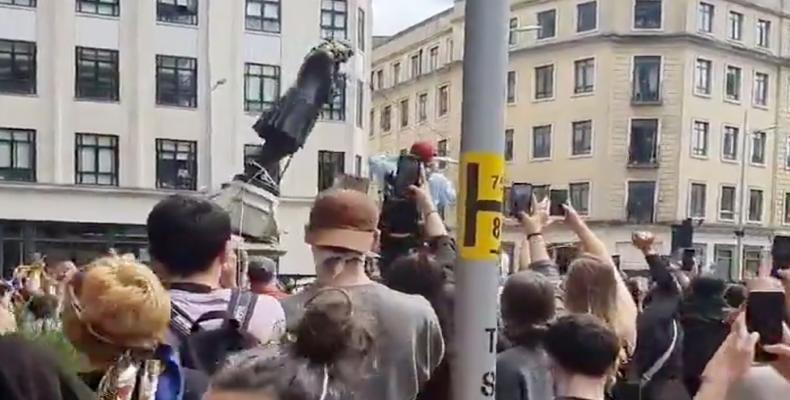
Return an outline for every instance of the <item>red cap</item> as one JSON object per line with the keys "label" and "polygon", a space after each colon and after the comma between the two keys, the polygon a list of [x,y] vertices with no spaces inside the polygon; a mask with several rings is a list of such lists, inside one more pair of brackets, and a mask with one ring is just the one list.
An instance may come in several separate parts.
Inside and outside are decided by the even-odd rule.
{"label": "red cap", "polygon": [[432,161],[437,154],[436,149],[432,142],[426,140],[420,141],[414,143],[411,148],[410,153],[420,158],[420,160],[426,163]]}

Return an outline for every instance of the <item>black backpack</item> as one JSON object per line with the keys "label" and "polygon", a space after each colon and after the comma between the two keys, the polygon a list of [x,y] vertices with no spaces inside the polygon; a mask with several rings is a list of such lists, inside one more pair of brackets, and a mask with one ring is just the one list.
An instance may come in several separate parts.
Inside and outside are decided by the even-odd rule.
{"label": "black backpack", "polygon": [[[194,321],[179,307],[171,302],[171,327],[180,341],[179,351],[181,362],[183,367],[201,371],[212,376],[223,364],[230,355],[257,346],[259,341],[247,331],[257,300],[257,295],[250,292],[233,289],[227,310],[218,310],[207,312]],[[222,324],[217,329],[205,329],[201,326],[205,321],[222,320]]]}

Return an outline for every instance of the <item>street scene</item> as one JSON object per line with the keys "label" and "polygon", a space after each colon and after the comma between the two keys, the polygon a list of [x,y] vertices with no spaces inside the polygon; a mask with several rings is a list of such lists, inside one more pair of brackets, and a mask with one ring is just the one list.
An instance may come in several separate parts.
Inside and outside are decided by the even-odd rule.
{"label": "street scene", "polygon": [[790,394],[790,83],[790,2],[769,0],[0,0],[0,399],[17,400],[506,400],[778,400]]}

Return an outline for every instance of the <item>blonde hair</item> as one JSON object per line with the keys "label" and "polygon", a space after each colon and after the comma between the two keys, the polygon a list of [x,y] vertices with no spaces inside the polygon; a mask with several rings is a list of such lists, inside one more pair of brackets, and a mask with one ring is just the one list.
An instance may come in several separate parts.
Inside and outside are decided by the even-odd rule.
{"label": "blonde hair", "polygon": [[617,331],[617,281],[614,275],[614,268],[598,257],[588,254],[583,254],[570,264],[565,282],[565,305],[567,310],[572,313],[589,313],[599,318],[611,329]]}
{"label": "blonde hair", "polygon": [[63,318],[64,332],[73,345],[94,362],[111,362],[126,351],[152,352],[163,340],[170,320],[170,299],[168,293],[154,273],[146,266],[136,262],[133,258],[113,256],[98,259],[88,265],[85,271],[77,274],[69,282]]}

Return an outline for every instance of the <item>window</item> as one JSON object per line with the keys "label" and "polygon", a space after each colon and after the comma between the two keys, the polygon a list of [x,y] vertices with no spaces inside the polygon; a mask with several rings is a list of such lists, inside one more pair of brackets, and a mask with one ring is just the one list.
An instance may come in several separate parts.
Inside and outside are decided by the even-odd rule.
{"label": "window", "polygon": [[[447,139],[443,139],[438,141],[437,146],[437,156],[442,157],[447,157],[448,155],[448,141]],[[443,161],[439,161],[439,168],[442,169],[446,168],[447,164]]]}
{"label": "window", "polygon": [[714,247],[715,257],[715,261],[717,266],[718,272],[719,277],[728,277],[731,273],[733,267],[733,263],[735,252],[735,247],[731,245],[725,245],[715,244]]}
{"label": "window", "polygon": [[571,183],[569,186],[569,191],[570,205],[581,215],[588,215],[589,211],[590,183]]}
{"label": "window", "polygon": [[449,85],[443,85],[438,90],[438,112],[439,118],[447,114],[449,110],[449,89],[450,91]]}
{"label": "window", "polygon": [[734,11],[730,11],[729,16],[728,38],[732,40],[736,40],[738,41],[742,40],[742,36],[743,20],[744,19],[743,14]]}
{"label": "window", "polygon": [[592,120],[587,120],[585,121],[581,121],[573,122],[572,127],[572,156],[589,155],[592,153]]}
{"label": "window", "polygon": [[691,218],[704,218],[706,214],[705,212],[706,204],[706,185],[698,183],[692,183],[690,192],[689,209],[688,216]]}
{"label": "window", "polygon": [[383,132],[389,132],[391,128],[391,106],[385,106],[382,113],[381,114],[380,126]]}
{"label": "window", "polygon": [[417,118],[419,123],[425,122],[427,119],[427,107],[428,93],[423,93],[418,95],[417,110]]}
{"label": "window", "polygon": [[77,0],[76,5],[76,11],[81,13],[94,14],[108,16],[119,16],[120,10],[119,0]]}
{"label": "window", "polygon": [[347,39],[347,0],[321,0],[321,37],[325,39]]}
{"label": "window", "polygon": [[362,156],[358,155],[355,155],[355,175],[359,177],[362,177]]}
{"label": "window", "polygon": [[595,30],[597,27],[597,0],[588,2],[577,4],[577,32],[585,32]]}
{"label": "window", "polygon": [[591,93],[594,91],[595,69],[595,60],[592,58],[575,61],[575,81],[574,94]]}
{"label": "window", "polygon": [[403,128],[407,127],[409,124],[409,100],[405,99],[400,102],[400,127]]}
{"label": "window", "polygon": [[512,187],[508,186],[503,187],[503,192],[502,209],[503,215],[507,216],[511,215],[511,209],[510,204],[511,206]]}
{"label": "window", "polygon": [[78,133],[75,136],[75,184],[103,185],[118,186],[118,136],[112,135],[84,134]]}
{"label": "window", "polygon": [[320,192],[332,187],[336,176],[344,173],[345,169],[344,165],[345,157],[345,152],[323,151],[319,151],[318,156],[318,191]]}
{"label": "window", "polygon": [[744,278],[750,279],[756,277],[759,267],[761,260],[762,246],[753,246],[745,245],[743,249],[743,270]]}
{"label": "window", "polygon": [[739,128],[730,126],[725,126],[724,128],[722,148],[722,158],[725,160],[737,160],[738,156]]}
{"label": "window", "polygon": [[376,73],[376,77],[377,89],[383,89],[384,87],[384,77],[383,70],[378,70]]}
{"label": "window", "polygon": [[691,144],[692,146],[691,152],[692,156],[703,157],[707,157],[708,153],[709,124],[708,122],[702,121],[694,121]]}
{"label": "window", "polygon": [[34,7],[36,6],[36,0],[0,0],[0,4],[5,4],[21,6]]}
{"label": "window", "polygon": [[660,75],[662,56],[635,56],[633,60],[634,64],[633,79],[633,95],[632,100],[636,103],[654,103],[660,101],[661,78]]}
{"label": "window", "polygon": [[369,136],[372,137],[375,135],[375,109],[371,107],[369,118]]}
{"label": "window", "polygon": [[756,30],[756,45],[759,47],[768,48],[770,44],[770,32],[771,22],[769,21],[760,19],[757,23]]}
{"label": "window", "polygon": [[710,60],[700,59],[696,59],[695,80],[695,94],[710,95],[711,93],[711,85],[712,63]]}
{"label": "window", "polygon": [[364,116],[363,118],[365,101],[364,96],[364,82],[358,79],[357,84],[356,109],[356,121],[357,127],[361,129],[364,128]]}
{"label": "window", "polygon": [[504,155],[505,161],[513,161],[514,141],[514,129],[507,129],[505,132],[505,150]]}
{"label": "window", "polygon": [[556,36],[556,10],[546,10],[548,11],[539,12],[537,15],[537,22],[540,27],[537,35],[537,39],[543,39],[552,38]]}
{"label": "window", "polygon": [[733,101],[740,101],[741,97],[741,75],[742,73],[741,68],[732,66],[727,66],[725,87],[726,85],[725,99]]}
{"label": "window", "polygon": [[691,246],[695,251],[695,257],[699,266],[707,266],[707,244],[695,243]]}
{"label": "window", "polygon": [[629,155],[629,165],[645,165],[652,166],[657,164],[658,160],[658,119],[632,119],[631,124]]}
{"label": "window", "polygon": [[765,132],[755,132],[752,136],[752,148],[751,163],[761,165],[765,164],[765,157],[766,143],[767,137]]}
{"label": "window", "polygon": [[76,76],[75,80],[76,92],[76,97],[80,99],[88,99],[117,101],[119,98],[119,64],[118,51],[83,47],[76,47]]}
{"label": "window", "polygon": [[360,51],[365,51],[366,45],[366,20],[365,11],[359,7],[357,15],[357,41]]}
{"label": "window", "polygon": [[32,42],[3,40],[0,40],[0,93],[31,94],[36,94],[36,44]]}
{"label": "window", "polygon": [[786,137],[785,150],[785,167],[786,169],[790,169],[790,137]]}
{"label": "window", "polygon": [[719,220],[731,221],[735,219],[735,204],[736,188],[733,186],[721,186],[721,189],[719,203]]}
{"label": "window", "polygon": [[245,63],[245,111],[262,112],[270,110],[278,100],[280,93],[280,67],[276,66],[250,63]]}
{"label": "window", "polygon": [[790,193],[785,193],[784,198],[784,224],[790,224]]}
{"label": "window", "polygon": [[533,194],[537,201],[539,202],[545,199],[549,196],[550,192],[550,185],[533,185]]}
{"label": "window", "polygon": [[[246,176],[254,176],[259,173],[260,170],[257,161],[263,149],[263,145],[244,145],[244,167]],[[263,167],[269,175],[275,182],[279,182],[281,178],[281,170],[279,161]],[[185,188],[189,190],[189,187]]]}
{"label": "window", "polygon": [[634,28],[639,29],[662,29],[662,0],[634,0]]}
{"label": "window", "polygon": [[756,105],[765,106],[767,105],[768,91],[769,78],[768,74],[757,72],[754,77],[754,89],[753,100]]}
{"label": "window", "polygon": [[246,29],[253,31],[257,31],[273,33],[281,33],[281,0],[246,0],[246,14],[245,23]]}
{"label": "window", "polygon": [[629,181],[627,185],[628,196],[626,209],[628,222],[640,224],[648,224],[654,221],[655,186],[655,181]]}
{"label": "window", "polygon": [[198,25],[198,0],[157,0],[157,20],[159,21],[171,23],[191,25]]}
{"label": "window", "polygon": [[518,44],[518,37],[519,33],[517,30],[519,27],[519,23],[518,18],[511,18],[509,22],[509,35],[508,42],[510,46],[514,46]]}
{"label": "window", "polygon": [[706,33],[712,33],[713,29],[714,9],[714,5],[700,1],[698,9],[698,31]]}
{"label": "window", "polygon": [[516,102],[516,71],[509,71],[507,75],[507,103],[512,104]]}
{"label": "window", "polygon": [[763,191],[756,189],[750,189],[749,194],[749,203],[748,220],[751,222],[759,222],[762,220],[763,212]]}
{"label": "window", "polygon": [[392,76],[393,81],[393,85],[396,85],[400,83],[401,73],[401,65],[400,63],[396,63],[392,65],[392,70],[393,78]]}
{"label": "window", "polygon": [[454,47],[454,43],[452,38],[448,38],[446,41],[446,49],[447,61],[448,63],[452,62],[454,57],[453,55]]}
{"label": "window", "polygon": [[535,99],[539,100],[542,99],[548,99],[553,98],[554,80],[554,65],[548,65],[535,68]]}
{"label": "window", "polygon": [[[157,188],[161,189],[184,190],[196,190],[197,186],[197,142],[165,139],[156,139],[156,163]],[[247,158],[247,150],[245,146],[245,169]]]}
{"label": "window", "polygon": [[439,55],[439,47],[437,46],[432,48],[429,51],[429,72],[434,71],[438,69]]}
{"label": "window", "polygon": [[156,90],[157,104],[187,107],[197,107],[197,60],[194,58],[157,55],[156,60],[157,67],[156,72],[157,83]]}
{"label": "window", "polygon": [[421,49],[417,54],[412,55],[411,60],[411,75],[412,79],[416,78],[422,74],[422,57],[423,53]]}
{"label": "window", "polygon": [[547,159],[551,157],[551,133],[552,129],[551,125],[546,125],[544,126],[537,126],[533,128],[533,159]]}
{"label": "window", "polygon": [[344,121],[346,118],[346,77],[344,74],[340,74],[335,81],[335,84],[328,102],[322,106],[321,118],[325,120],[340,121]]}
{"label": "window", "polygon": [[36,181],[36,154],[35,131],[31,130],[4,128],[0,128],[0,181],[25,181],[32,182]]}

